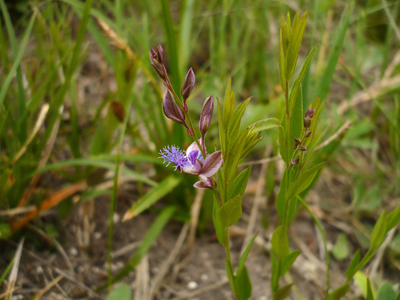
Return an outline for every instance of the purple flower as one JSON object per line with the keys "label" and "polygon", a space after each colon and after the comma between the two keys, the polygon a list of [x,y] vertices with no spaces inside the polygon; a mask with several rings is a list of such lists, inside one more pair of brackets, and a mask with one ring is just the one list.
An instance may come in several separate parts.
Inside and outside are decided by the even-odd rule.
{"label": "purple flower", "polygon": [[168,166],[172,162],[175,166],[175,170],[186,173],[199,176],[200,181],[197,182],[193,185],[197,188],[206,189],[212,189],[212,180],[210,177],[215,174],[222,165],[223,161],[221,151],[215,152],[209,155],[204,159],[199,148],[194,141],[185,152],[176,146],[167,146],[160,152],[160,156]]}

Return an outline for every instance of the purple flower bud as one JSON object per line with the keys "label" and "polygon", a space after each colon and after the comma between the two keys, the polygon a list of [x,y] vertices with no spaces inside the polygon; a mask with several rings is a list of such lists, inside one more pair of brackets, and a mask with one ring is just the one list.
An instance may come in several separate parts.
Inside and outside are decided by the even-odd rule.
{"label": "purple flower bud", "polygon": [[192,68],[190,68],[184,80],[183,84],[181,88],[181,94],[183,98],[184,102],[184,107],[185,111],[187,111],[187,107],[186,102],[187,99],[190,95],[192,91],[195,84],[195,76],[193,71]]}
{"label": "purple flower bud", "polygon": [[304,146],[302,146],[298,149],[301,151],[305,151],[308,149]]}
{"label": "purple flower bud", "polygon": [[180,124],[184,124],[186,128],[185,117],[184,113],[181,108],[177,105],[170,92],[167,90],[164,96],[162,107],[163,107],[163,111],[166,117]]}
{"label": "purple flower bud", "polygon": [[202,136],[205,135],[209,128],[211,121],[213,113],[214,104],[213,103],[213,97],[212,95],[206,99],[203,104],[203,107],[200,119],[199,126]]}
{"label": "purple flower bud", "polygon": [[164,51],[161,45],[158,45],[157,50],[157,58],[159,63],[163,65],[165,62],[164,55]]}
{"label": "purple flower bud", "polygon": [[298,164],[300,160],[300,157],[297,157],[295,161],[296,164]]}
{"label": "purple flower bud", "polygon": [[297,138],[295,138],[294,141],[296,146],[300,144],[301,144],[301,140]]}
{"label": "purple flower bud", "polygon": [[296,163],[296,161],[295,160],[291,160],[291,165],[295,165]]}
{"label": "purple flower bud", "polygon": [[308,137],[311,135],[312,131],[307,131],[305,136]]}
{"label": "purple flower bud", "polygon": [[[166,72],[164,64],[163,65],[164,61],[163,54],[161,59],[160,54],[153,49],[151,49],[150,54],[150,60],[151,64],[155,70],[162,80],[166,80]],[[157,51],[159,50],[157,47]],[[161,62],[162,60],[162,64]]]}
{"label": "purple flower bud", "polygon": [[305,128],[309,128],[311,124],[311,118],[307,117],[305,117],[304,120],[304,126]]}
{"label": "purple flower bud", "polygon": [[311,108],[307,110],[305,114],[305,117],[311,118],[313,117],[315,113],[315,109],[313,108]]}

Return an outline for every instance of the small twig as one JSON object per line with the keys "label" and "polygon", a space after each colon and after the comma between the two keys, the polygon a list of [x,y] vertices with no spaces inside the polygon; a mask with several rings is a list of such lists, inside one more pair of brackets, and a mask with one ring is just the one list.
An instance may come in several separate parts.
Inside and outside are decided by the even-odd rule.
{"label": "small twig", "polygon": [[45,287],[40,291],[37,293],[35,295],[32,299],[33,300],[37,300],[52,287],[58,283],[63,277],[64,276],[60,275],[58,277],[54,279]]}
{"label": "small twig", "polygon": [[36,209],[36,206],[32,205],[28,206],[15,208],[6,210],[0,211],[0,216],[3,217],[13,217],[17,215],[22,214],[28,213]]}
{"label": "small twig", "polygon": [[12,266],[11,272],[9,276],[9,280],[6,293],[7,293],[6,300],[11,300],[12,298],[12,294],[14,290],[15,284],[17,279],[19,266],[24,242],[24,238],[22,238],[18,246],[14,259],[13,268]]}
{"label": "small twig", "polygon": [[161,267],[160,270],[156,276],[152,281],[151,287],[150,289],[149,300],[152,300],[154,297],[169,269],[175,260],[179,253],[183,245],[185,239],[187,235],[189,228],[189,223],[185,223],[183,227],[176,243],[170,254],[166,260]]}
{"label": "small twig", "polygon": [[137,275],[136,273],[135,288],[135,294],[134,299],[148,299],[149,291],[149,262],[148,255],[146,254],[141,261],[136,269]]}
{"label": "small twig", "polygon": [[388,90],[397,88],[400,84],[400,75],[389,78],[384,78],[381,80],[374,83],[369,87],[367,91],[361,91],[357,93],[353,96],[351,100],[347,100],[342,101],[338,107],[337,111],[341,116],[346,112],[348,108],[353,107],[359,104],[380,96]]}
{"label": "small twig", "polygon": [[141,241],[137,241],[129,244],[121,248],[116,251],[114,251],[111,255],[113,259],[123,255],[127,253],[133,252],[131,251],[135,249],[141,244]]}
{"label": "small twig", "polygon": [[315,152],[317,150],[319,150],[326,146],[334,140],[343,132],[349,129],[352,123],[349,120],[345,122],[345,124],[340,127],[338,131],[322,143],[315,148]]}

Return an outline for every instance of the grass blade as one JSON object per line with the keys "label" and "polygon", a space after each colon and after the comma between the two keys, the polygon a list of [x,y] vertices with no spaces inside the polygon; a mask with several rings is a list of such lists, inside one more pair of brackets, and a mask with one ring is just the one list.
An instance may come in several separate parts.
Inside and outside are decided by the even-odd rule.
{"label": "grass blade", "polygon": [[[28,42],[36,17],[36,13],[35,11],[31,18],[29,24],[27,28],[24,36],[20,45],[12,67],[6,78],[3,83],[0,92],[0,109],[6,96],[7,91],[10,85],[12,80],[16,74],[17,69],[20,65],[21,60]],[[0,3],[3,4],[3,0],[0,0]],[[4,9],[3,12],[4,14]]]}

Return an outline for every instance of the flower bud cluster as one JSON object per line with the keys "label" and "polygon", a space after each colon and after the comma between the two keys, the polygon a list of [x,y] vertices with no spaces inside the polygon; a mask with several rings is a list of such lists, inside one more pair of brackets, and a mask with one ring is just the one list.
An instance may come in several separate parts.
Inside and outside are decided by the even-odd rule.
{"label": "flower bud cluster", "polygon": [[296,150],[293,155],[293,157],[297,157],[296,159],[292,159],[291,161],[291,165],[295,165],[300,163],[300,157],[298,156],[299,152],[304,152],[308,149],[303,145],[306,140],[306,139],[310,137],[312,133],[309,129],[311,125],[312,118],[313,118],[315,114],[315,108],[311,108],[306,111],[304,121],[304,129],[302,135],[301,133],[301,138],[295,138],[294,141],[294,150]]}
{"label": "flower bud cluster", "polygon": [[315,109],[313,108],[311,108],[307,110],[305,115],[304,122],[304,128],[309,128],[311,124],[311,120],[315,113]]}
{"label": "flower bud cluster", "polygon": [[[173,88],[165,67],[164,51],[160,45],[155,50],[151,49],[150,54],[150,61],[152,66],[163,81],[167,89],[164,95],[162,106],[164,115],[175,122],[182,125],[187,129],[187,133],[197,140],[185,151],[183,151],[174,146],[164,148],[160,154],[166,164],[173,163],[178,170],[186,173],[199,176],[199,180],[194,186],[201,189],[211,189],[214,183],[212,176],[216,173],[223,163],[222,154],[220,150],[206,156],[205,137],[210,125],[214,107],[213,100],[213,96],[208,97],[204,102],[200,118],[199,125],[201,137],[198,141],[188,112],[187,100],[192,93],[195,83],[195,75],[191,67],[183,82],[180,93],[182,97],[182,101],[177,95]],[[186,118],[188,118],[189,127],[186,122]]]}

